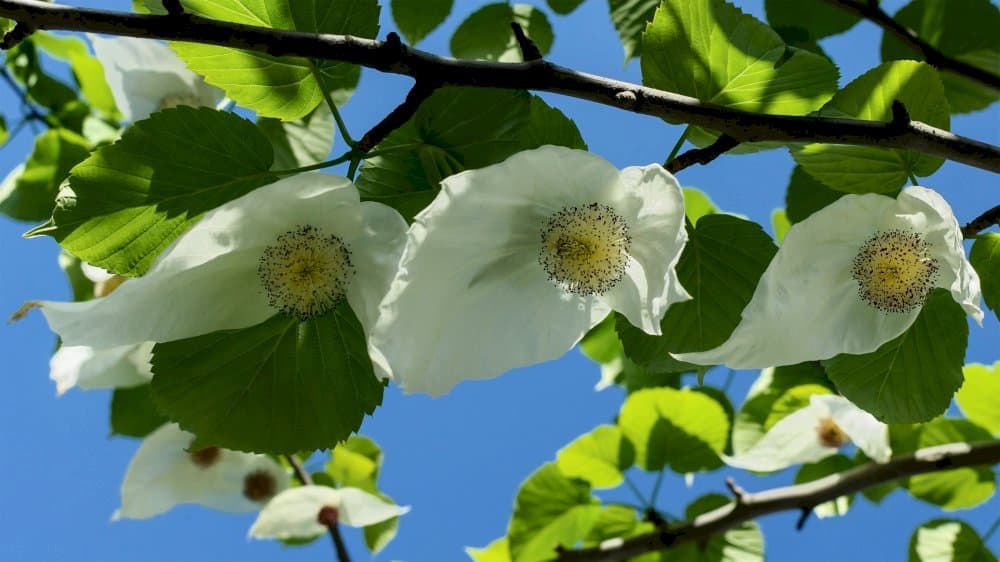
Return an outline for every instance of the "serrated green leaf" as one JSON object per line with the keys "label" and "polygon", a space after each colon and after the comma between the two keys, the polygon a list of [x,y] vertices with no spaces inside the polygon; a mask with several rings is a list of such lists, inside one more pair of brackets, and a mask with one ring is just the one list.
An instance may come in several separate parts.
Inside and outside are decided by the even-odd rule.
{"label": "serrated green leaf", "polygon": [[800,42],[817,40],[846,31],[860,21],[860,16],[836,6],[824,3],[804,2],[800,0],[766,0],[764,5],[769,25],[783,37],[790,37]]}
{"label": "serrated green leaf", "polygon": [[[913,476],[906,481],[905,486],[913,496],[948,510],[971,508],[989,499],[996,490],[995,474],[991,466],[974,466]],[[917,442],[918,449],[959,442],[977,443],[994,441],[990,432],[967,420],[944,418],[938,418],[920,427]]]}
{"label": "serrated green leaf", "polygon": [[571,478],[579,478],[589,482],[593,488],[611,488],[620,485],[624,478],[623,471],[631,466],[635,459],[635,451],[633,445],[618,427],[603,425],[590,432],[579,437],[558,452],[556,464],[564,475]]}
{"label": "serrated green leaf", "polygon": [[[175,42],[170,45],[192,70],[204,76],[207,82],[222,89],[242,106],[253,110],[262,116],[290,120],[301,118],[312,111],[323,99],[323,90],[330,92],[336,104],[344,103],[352,94],[360,75],[360,69],[356,65],[326,60],[312,60],[301,57],[276,57],[262,53],[208,45]],[[214,19],[258,26],[312,33],[333,34],[372,38],[378,33],[379,6],[376,0],[181,0],[187,13]]]}
{"label": "serrated green leaf", "polygon": [[473,13],[458,26],[451,39],[450,48],[454,57],[464,59],[478,59],[502,62],[520,62],[524,59],[511,27],[511,22],[516,22],[521,26],[525,33],[535,44],[543,56],[550,51],[554,38],[553,31],[545,13],[527,4],[494,3],[485,6]]}
{"label": "serrated green leaf", "polygon": [[90,153],[87,140],[73,132],[65,129],[51,129],[37,136],[33,151],[23,167],[12,172],[0,187],[0,212],[14,219],[26,221],[43,221],[51,215],[61,183],[65,180],[74,166],[88,157]]}
{"label": "serrated green leaf", "polygon": [[624,49],[626,63],[634,57],[640,55],[643,33],[648,23],[652,21],[657,8],[660,4],[660,0],[608,0],[612,22],[617,31]]}
{"label": "serrated green leaf", "polygon": [[252,123],[234,114],[206,108],[178,107],[158,112],[129,128],[118,142],[99,149],[71,171],[68,189],[60,190],[51,221],[29,233],[51,235],[68,251],[92,264],[123,275],[139,275],[147,270],[160,252],[196,221],[201,214],[278,178],[269,173],[273,157],[271,145]]}
{"label": "serrated green leaf", "polygon": [[730,424],[724,407],[708,395],[687,389],[657,388],[640,390],[628,396],[621,410],[617,424],[635,448],[636,464],[645,470],[658,471],[667,466],[680,474],[715,469],[723,464],[718,455],[726,448]]}
{"label": "serrated green leaf", "polygon": [[114,389],[110,407],[110,423],[112,435],[122,435],[141,438],[146,436],[169,421],[166,416],[159,411],[152,399],[151,384],[147,384],[135,387]]}
{"label": "serrated green leaf", "polygon": [[623,505],[611,504],[602,507],[599,518],[585,539],[584,544],[599,544],[604,541],[610,539],[630,536],[639,524],[636,513],[635,508]]}
{"label": "serrated green leaf", "polygon": [[[642,76],[645,85],[698,98],[703,101],[753,112],[789,115],[805,115],[817,109],[832,97],[837,88],[838,72],[830,60],[811,52],[787,46],[778,34],[761,22],[724,0],[690,0],[683,2],[663,2],[643,35]],[[688,137],[692,142],[702,145],[712,142],[718,135],[702,132]]]}
{"label": "serrated green leaf", "polygon": [[[737,527],[716,535],[703,542],[686,544],[679,547],[662,551],[661,562],[764,562],[764,543],[763,536],[757,524],[753,522],[747,522]],[[709,494],[698,498],[685,509],[685,519],[690,521],[703,514],[733,502],[730,498],[717,494]]]}
{"label": "serrated green leaf", "polygon": [[956,395],[956,400],[960,408],[967,418],[996,435],[1000,435],[1000,408],[997,403],[1000,392],[1000,360],[991,366],[979,364],[968,364],[963,368],[964,382]]}
{"label": "serrated green leaf", "polygon": [[555,463],[547,463],[531,475],[521,486],[517,494],[514,510],[507,534],[512,562],[538,562],[551,559],[557,546],[570,547],[585,538],[600,516],[601,507],[597,499],[590,494],[590,486],[583,480],[569,478],[563,474]]}
{"label": "serrated green leaf", "polygon": [[[929,65],[912,61],[897,61],[882,64],[859,77],[840,90],[819,112],[819,116],[881,121],[890,121],[892,117],[892,105],[895,100],[903,103],[911,118],[947,130],[950,124],[948,103],[937,71]],[[910,176],[926,177],[935,172],[944,162],[942,158],[907,150],[815,143],[790,148],[794,159],[810,175],[832,189],[849,193],[890,193],[903,187]]]}
{"label": "serrated green leaf", "polygon": [[786,214],[789,221],[793,224],[804,220],[815,212],[820,210],[842,197],[844,193],[830,189],[807,173],[799,166],[795,166],[791,175],[786,193]]}
{"label": "serrated green leaf", "polygon": [[980,277],[983,299],[986,305],[1000,318],[1000,234],[992,233],[979,234],[972,246],[969,258],[970,262]]}
{"label": "serrated green leaf", "polygon": [[[967,0],[946,2],[937,0],[915,0],[905,5],[893,18],[919,37],[947,55],[1000,75],[1000,34],[996,33],[1000,26],[1000,9],[989,0]],[[1000,92],[990,87],[952,72],[942,72],[941,78],[951,111],[955,113],[963,113],[983,109],[1000,98]],[[881,50],[882,60],[924,60],[924,54],[907,46],[891,33],[886,31],[883,35]]]}
{"label": "serrated green leaf", "polygon": [[391,0],[392,17],[405,39],[411,44],[416,44],[444,22],[452,10],[454,0]]}
{"label": "serrated green leaf", "polygon": [[902,423],[927,421],[943,413],[947,408],[955,392],[962,384],[962,366],[968,338],[968,328],[964,312],[946,289],[934,289],[913,324],[900,336],[884,344],[872,353],[857,355],[842,354],[824,362],[827,373],[842,395],[884,423]]}
{"label": "serrated green leaf", "polygon": [[273,170],[287,170],[311,165],[324,161],[332,150],[335,134],[335,123],[331,112],[326,107],[321,105],[308,115],[295,121],[283,121],[271,118],[262,118],[257,121],[257,126],[260,131],[271,143],[274,150]]}
{"label": "serrated green leaf", "polygon": [[[795,475],[794,483],[799,484],[813,481],[829,475],[846,471],[856,466],[852,460],[843,455],[837,454],[825,458],[817,462],[803,465]],[[842,496],[815,506],[812,511],[820,518],[825,518],[845,515],[853,502],[854,494]]]}
{"label": "serrated green leaf", "polygon": [[668,357],[669,352],[702,351],[716,347],[726,341],[740,321],[743,308],[749,303],[758,282],[777,249],[772,240],[758,224],[729,215],[715,214],[702,217],[694,228],[688,227],[689,238],[677,266],[677,273],[681,283],[694,299],[672,305],[661,322],[663,336],[651,336],[626,322],[618,322],[616,326],[627,356],[641,366],[652,366],[655,361]]}
{"label": "serrated green leaf", "polygon": [[927,522],[918,527],[910,539],[908,554],[908,562],[997,562],[997,557],[993,554],[974,529],[964,522],[956,520],[936,519]]}
{"label": "serrated green leaf", "polygon": [[412,118],[378,145],[378,150],[402,147],[397,151],[365,160],[356,183],[364,199],[377,201],[393,207],[409,220],[432,200],[439,188],[439,182],[446,177],[467,169],[479,168],[500,162],[517,152],[550,144],[586,149],[575,124],[556,109],[550,107],[539,98],[522,91],[463,88],[442,88],[423,103]]}
{"label": "serrated green leaf", "polygon": [[342,303],[329,313],[301,322],[279,315],[254,327],[238,330],[228,330],[157,345],[153,357],[153,394],[158,406],[185,429],[197,435],[200,442],[232,449],[278,454],[332,447],[358,429],[366,413],[370,415],[382,400],[383,384],[375,377],[367,352],[363,330],[354,313],[346,303]]}
{"label": "serrated green leaf", "polygon": [[382,457],[380,448],[369,438],[357,435],[353,435],[344,442],[339,444],[332,450],[330,459],[325,466],[326,471],[338,486],[345,486],[358,488],[373,493],[378,493],[377,479]]}

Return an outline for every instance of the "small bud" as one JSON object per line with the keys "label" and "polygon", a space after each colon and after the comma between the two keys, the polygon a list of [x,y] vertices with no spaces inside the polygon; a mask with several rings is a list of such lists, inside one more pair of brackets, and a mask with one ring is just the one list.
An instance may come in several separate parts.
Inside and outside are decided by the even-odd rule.
{"label": "small bud", "polygon": [[217,447],[207,447],[199,450],[190,452],[189,455],[190,460],[199,468],[206,469],[212,466],[218,461],[220,454],[220,449]]}
{"label": "small bud", "polygon": [[323,506],[320,510],[317,517],[317,521],[324,526],[331,527],[337,525],[339,520],[339,512],[336,507],[328,506]]}

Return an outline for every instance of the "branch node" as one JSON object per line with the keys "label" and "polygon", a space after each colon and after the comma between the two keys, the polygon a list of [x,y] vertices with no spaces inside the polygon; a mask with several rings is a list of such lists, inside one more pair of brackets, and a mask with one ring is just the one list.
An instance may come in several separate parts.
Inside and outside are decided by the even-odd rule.
{"label": "branch node", "polygon": [[34,32],[34,28],[25,23],[18,21],[13,28],[6,33],[0,41],[0,50],[8,50],[18,45]]}
{"label": "branch node", "polygon": [[732,477],[726,477],[725,484],[734,497],[737,504],[740,505],[745,505],[747,502],[749,494],[742,487],[738,485]]}
{"label": "branch node", "polygon": [[994,225],[1000,225],[1000,204],[986,211],[961,228],[964,238],[974,238],[982,231]]}
{"label": "branch node", "polygon": [[660,513],[654,508],[650,507],[645,510],[644,517],[646,521],[651,523],[659,527],[660,526],[666,524],[666,521]]}
{"label": "branch node", "polygon": [[180,0],[162,0],[162,5],[166,10],[168,15],[173,16],[181,16],[186,14]]}
{"label": "branch node", "polygon": [[892,101],[891,108],[892,117],[891,124],[901,129],[908,128],[912,120],[906,107],[899,99]]}
{"label": "branch node", "polygon": [[526,62],[537,60],[541,60],[543,56],[539,48],[527,35],[522,27],[516,22],[511,22],[510,25],[522,54],[522,58]]}
{"label": "branch node", "polygon": [[728,135],[723,134],[713,143],[707,147],[694,149],[690,150],[679,155],[665,165],[666,170],[671,173],[676,173],[693,165],[697,164],[706,165],[723,154],[739,145],[740,141]]}
{"label": "branch node", "polygon": [[800,512],[800,515],[796,523],[795,527],[797,531],[801,531],[806,523],[810,515],[813,511],[813,507],[803,507]]}
{"label": "branch node", "polygon": [[635,92],[630,90],[623,90],[615,94],[615,100],[622,106],[626,108],[633,109],[638,105],[639,99]]}

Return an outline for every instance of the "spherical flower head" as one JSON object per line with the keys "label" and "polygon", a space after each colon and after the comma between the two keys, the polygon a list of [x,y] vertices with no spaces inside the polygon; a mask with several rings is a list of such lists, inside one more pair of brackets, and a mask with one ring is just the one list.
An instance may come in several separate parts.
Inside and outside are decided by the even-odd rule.
{"label": "spherical flower head", "polygon": [[357,190],[348,179],[318,172],[294,176],[257,189],[210,212],[165,250],[146,274],[125,283],[107,297],[76,303],[42,302],[42,312],[66,344],[106,348],[150,341],[167,342],[223,330],[252,327],[279,314],[302,320],[327,313],[335,305],[345,300],[368,333],[397,265],[405,239],[406,223],[397,212],[377,202],[360,202]]}
{"label": "spherical flower head", "polygon": [[145,438],[129,465],[121,489],[122,505],[114,515],[114,519],[128,518],[145,519],[165,512],[180,504],[192,503],[227,512],[258,511],[269,500],[289,486],[289,478],[285,469],[270,457],[212,447],[195,448],[193,435],[180,429],[176,424],[169,423],[161,427]]}
{"label": "spherical flower head", "polygon": [[811,395],[809,405],[786,416],[775,424],[754,444],[745,451],[738,451],[736,455],[723,457],[724,462],[731,466],[762,472],[776,471],[797,464],[816,462],[836,453],[842,448],[852,442],[872,460],[882,463],[887,462],[891,455],[888,427],[841,396],[829,394]]}
{"label": "spherical flower head", "polygon": [[441,395],[462,380],[493,378],[512,368],[556,358],[571,348],[589,329],[615,309],[647,333],[658,334],[662,317],[670,304],[691,298],[677,280],[675,267],[686,240],[682,191],[674,178],[659,165],[619,169],[589,152],[550,146],[516,154],[499,164],[445,178],[440,193],[412,224],[398,272],[384,301],[369,343],[388,373],[408,391]]}
{"label": "spherical flower head", "polygon": [[132,122],[144,119],[156,111],[181,105],[214,107],[223,96],[222,91],[206,83],[203,78],[188,69],[183,61],[165,45],[155,40],[123,37],[110,39],[88,34],[94,52],[104,69],[105,77],[117,105],[126,120]]}
{"label": "spherical flower head", "polygon": [[258,516],[249,532],[250,536],[257,539],[272,538],[285,540],[298,538],[303,539],[313,538],[325,532],[329,524],[342,524],[354,527],[365,527],[403,515],[409,511],[409,507],[395,505],[365,491],[351,487],[335,488],[313,485],[307,485],[285,490],[270,500]]}
{"label": "spherical flower head", "polygon": [[981,296],[979,277],[965,256],[960,226],[948,204],[933,190],[916,186],[904,189],[896,199],[879,194],[847,195],[791,227],[776,255],[764,273],[732,336],[719,347],[705,352],[673,354],[677,359],[703,365],[724,364],[735,369],[790,365],[806,361],[828,359],[839,354],[866,354],[903,333],[915,320],[931,290],[937,287],[947,289],[968,314],[981,323],[984,314],[978,306]]}

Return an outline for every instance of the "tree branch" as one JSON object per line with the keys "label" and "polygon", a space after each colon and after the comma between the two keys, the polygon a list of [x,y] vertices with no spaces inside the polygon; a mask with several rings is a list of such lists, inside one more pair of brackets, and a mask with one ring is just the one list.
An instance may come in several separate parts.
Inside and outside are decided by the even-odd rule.
{"label": "tree branch", "polygon": [[184,25],[178,25],[174,16],[153,16],[70,7],[31,0],[0,0],[0,15],[39,29],[54,29],[204,43],[267,53],[276,56],[296,55],[315,59],[336,60],[446,85],[524,89],[551,92],[721,132],[741,143],[768,141],[787,142],[810,142],[873,146],[914,150],[1000,173],[1000,148],[987,143],[967,138],[914,121],[901,128],[892,123],[833,118],[757,114],[708,103],[690,97],[576,71],[540,60],[514,64],[450,59],[415,49],[401,49],[391,43],[348,36],[321,35],[264,28],[212,20],[186,13]]}
{"label": "tree branch", "polygon": [[961,228],[964,238],[975,238],[981,231],[994,225],[1000,225],[1000,204],[986,211]]}
{"label": "tree branch", "polygon": [[384,118],[367,132],[356,145],[356,150],[363,155],[371,150],[393,131],[400,127],[413,116],[421,104],[425,100],[438,88],[439,84],[424,80],[418,80],[411,89],[402,103],[394,109]]}
{"label": "tree branch", "polygon": [[637,537],[605,543],[601,546],[579,550],[559,552],[558,562],[592,562],[625,560],[644,553],[666,549],[688,543],[702,541],[758,517],[782,511],[797,510],[804,514],[798,521],[802,524],[815,505],[880,484],[920,474],[971,466],[1000,464],[1000,440],[991,442],[971,443],[954,443],[919,450],[912,454],[895,458],[884,464],[871,463],[807,483],[753,493],[736,493],[737,499],[731,503],[699,516],[691,521],[659,525],[655,531]]}
{"label": "tree branch", "polygon": [[740,142],[726,134],[723,134],[714,142],[710,145],[703,148],[692,149],[683,153],[666,163],[665,168],[672,173],[676,173],[686,168],[696,164],[704,165],[709,163],[726,152],[738,146]]}
{"label": "tree branch", "polygon": [[927,62],[941,70],[950,72],[979,82],[1000,91],[1000,76],[983,69],[950,57],[922,39],[912,31],[895,20],[875,2],[860,2],[856,0],[823,0],[828,3],[844,10],[858,15],[872,22],[893,35],[906,45],[921,53]]}
{"label": "tree branch", "polygon": [[[330,516],[324,517],[324,513],[322,510],[318,517],[322,523],[326,525],[334,545],[337,556],[339,562],[351,562],[351,559],[342,536],[335,516],[331,517]],[[292,467],[296,477],[302,485],[313,485],[312,479],[308,472],[295,455],[285,455],[285,458]]]}

